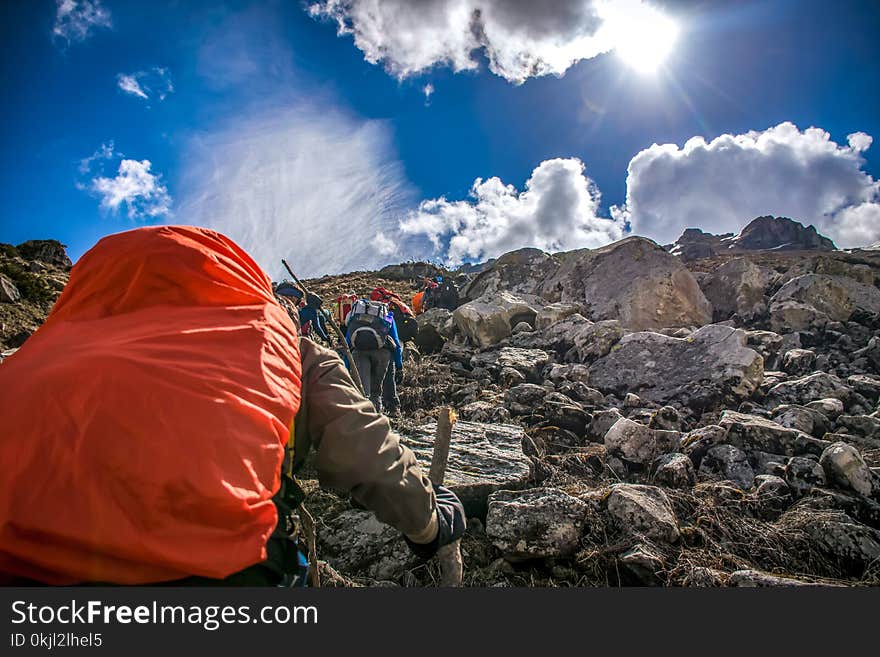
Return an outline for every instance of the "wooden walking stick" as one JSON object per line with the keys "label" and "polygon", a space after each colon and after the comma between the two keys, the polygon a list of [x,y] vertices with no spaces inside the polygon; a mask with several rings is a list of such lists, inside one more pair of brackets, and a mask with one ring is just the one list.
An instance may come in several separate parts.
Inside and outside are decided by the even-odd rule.
{"label": "wooden walking stick", "polygon": [[[350,350],[344,333],[329,313],[326,317],[337,336],[348,360],[355,383],[362,395],[364,394],[363,386],[358,368]],[[305,295],[311,294],[306,287],[291,269],[286,260],[282,258],[281,261],[284,266]]]}
{"label": "wooden walking stick", "polygon": [[[429,479],[436,485],[442,485],[445,474],[447,464],[453,425],[456,419],[454,411],[449,407],[442,407],[440,411],[429,473]],[[437,557],[441,570],[441,585],[451,587],[462,587],[463,573],[463,562],[460,549],[460,540],[455,540],[453,543],[440,547],[437,553]]]}

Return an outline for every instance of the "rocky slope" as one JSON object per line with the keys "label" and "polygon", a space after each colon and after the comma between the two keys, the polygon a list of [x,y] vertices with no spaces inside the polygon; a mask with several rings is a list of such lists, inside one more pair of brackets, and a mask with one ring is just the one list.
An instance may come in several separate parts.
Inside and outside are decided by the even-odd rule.
{"label": "rocky slope", "polygon": [[[446,482],[461,496],[471,520],[463,544],[466,584],[483,586],[664,585],[713,586],[765,586],[814,584],[878,585],[880,576],[880,251],[732,250],[687,262],[643,238],[628,238],[607,248],[550,255],[531,249],[514,252],[462,275],[468,299],[454,312],[436,309],[419,316],[420,335],[407,351],[405,382],[400,392],[404,415],[392,423],[424,463],[429,461],[437,408],[451,404],[458,413]],[[320,490],[308,465],[304,475],[327,583],[339,585],[431,585],[439,579],[435,564],[415,561],[397,534],[333,491]],[[325,299],[344,292],[365,293],[379,283],[409,297],[426,271],[422,265],[409,264],[307,281]],[[61,276],[64,268],[47,270],[49,276]]]}

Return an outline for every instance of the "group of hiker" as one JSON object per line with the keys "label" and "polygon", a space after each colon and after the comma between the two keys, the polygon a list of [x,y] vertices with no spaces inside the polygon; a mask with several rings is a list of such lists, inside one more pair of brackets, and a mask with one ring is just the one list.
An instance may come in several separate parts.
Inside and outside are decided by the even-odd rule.
{"label": "group of hiker", "polygon": [[329,339],[322,299],[285,283],[276,287],[255,261],[228,237],[201,227],[162,225],[135,229],[103,238],[76,263],[65,288],[41,328],[0,365],[1,462],[5,465],[0,489],[0,584],[152,584],[297,586],[316,581],[315,539],[297,476],[309,454],[322,487],[350,493],[352,501],[400,531],[413,553],[426,560],[462,536],[466,525],[463,507],[453,491],[433,483],[381,413],[380,392],[393,361],[392,382],[401,375],[402,327],[413,328],[380,289],[347,308],[345,334],[357,364],[364,363],[366,397],[360,393],[338,352],[317,342]]}
{"label": "group of hiker", "polygon": [[[333,310],[337,324],[343,327],[345,341],[354,361],[364,395],[371,401],[377,412],[393,417],[400,415],[400,402],[397,389],[404,379],[404,355],[405,343],[415,338],[419,327],[414,315],[436,307],[454,309],[459,303],[458,288],[450,281],[444,281],[442,275],[423,280],[423,286],[413,297],[413,310],[396,293],[381,286],[374,288],[368,297],[361,298],[354,294],[343,294],[334,301]],[[323,300],[315,294],[308,293],[289,281],[285,281],[275,286],[275,294],[290,300],[296,312],[292,317],[299,322],[302,335],[309,337],[316,336],[329,346],[334,346],[325,326],[331,312],[323,308]],[[351,366],[344,350],[339,353],[350,370]]]}

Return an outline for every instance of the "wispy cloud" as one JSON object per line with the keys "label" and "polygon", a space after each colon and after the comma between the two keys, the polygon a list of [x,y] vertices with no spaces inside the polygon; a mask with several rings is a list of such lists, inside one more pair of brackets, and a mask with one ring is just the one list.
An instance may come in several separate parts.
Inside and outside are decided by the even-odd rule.
{"label": "wispy cloud", "polygon": [[324,107],[290,106],[243,114],[223,127],[193,139],[185,160],[176,215],[180,220],[211,227],[235,239],[272,275],[281,276],[280,258],[286,257],[301,277],[378,267],[387,264],[390,255],[406,256],[406,247],[398,242],[397,219],[411,201],[402,170],[393,151],[389,131],[383,122],[357,120]]}
{"label": "wispy cloud", "polygon": [[115,150],[114,141],[109,142],[104,144],[90,156],[82,159],[78,167],[81,174],[88,174],[92,169],[96,162],[100,162],[102,160],[110,160],[114,158],[115,154]]}
{"label": "wispy cloud", "polygon": [[130,74],[117,74],[117,85],[125,93],[147,100],[157,98],[161,101],[174,91],[174,88],[170,73],[167,68],[159,67],[154,67],[150,69]]}
{"label": "wispy cloud", "polygon": [[435,91],[433,84],[428,83],[423,87],[422,92],[425,98],[425,106],[430,105],[431,98]]}
{"label": "wispy cloud", "polygon": [[111,28],[112,24],[110,12],[102,5],[101,0],[56,0],[56,16],[52,31],[54,36],[64,40],[67,44],[83,41],[99,28]]}

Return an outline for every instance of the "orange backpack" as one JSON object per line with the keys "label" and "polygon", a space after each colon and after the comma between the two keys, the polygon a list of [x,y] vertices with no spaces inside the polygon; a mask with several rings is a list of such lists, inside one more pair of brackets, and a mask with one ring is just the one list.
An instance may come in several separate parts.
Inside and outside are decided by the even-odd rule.
{"label": "orange backpack", "polygon": [[301,396],[301,369],[295,325],[274,299],[270,279],[241,248],[217,232],[191,227],[158,225],[107,236],[79,260],[45,324],[12,356],[0,364],[1,461],[5,470],[0,482],[0,580],[30,579],[51,584],[94,582],[134,584],[173,580],[192,575],[221,578],[266,559],[266,542],[277,522],[272,496],[279,489],[281,463]]}

